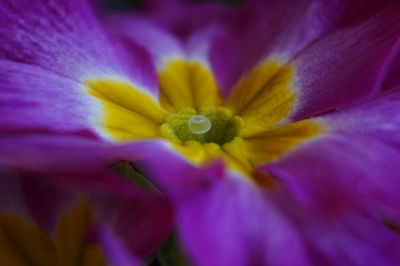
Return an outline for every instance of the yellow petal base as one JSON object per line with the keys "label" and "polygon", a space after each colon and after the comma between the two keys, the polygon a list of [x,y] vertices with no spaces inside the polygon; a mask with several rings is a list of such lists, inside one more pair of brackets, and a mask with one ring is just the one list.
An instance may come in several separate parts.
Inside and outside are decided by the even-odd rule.
{"label": "yellow petal base", "polygon": [[45,231],[34,222],[26,219],[21,218],[13,214],[5,214],[0,217],[0,260],[2,265],[13,266],[25,266],[29,265],[46,266],[74,266],[78,265],[85,266],[105,266],[106,264],[99,246],[86,244],[86,237],[92,222],[92,214],[88,204],[82,200],[71,210],[65,215],[61,217],[55,239],[52,238],[49,233]]}
{"label": "yellow petal base", "polygon": [[[294,66],[281,64],[271,59],[256,67],[241,79],[233,89],[231,94],[225,101],[220,95],[218,86],[211,71],[200,62],[188,62],[181,58],[167,62],[159,72],[160,95],[158,100],[153,98],[129,84],[121,82],[108,80],[88,81],[88,92],[103,105],[103,118],[97,123],[97,127],[102,130],[115,141],[133,141],[148,138],[163,138],[192,163],[201,166],[215,160],[223,160],[229,168],[249,178],[259,184],[271,184],[269,178],[257,171],[257,167],[277,159],[301,144],[323,133],[324,125],[319,121],[310,119],[288,124],[288,118],[295,108],[297,99],[296,91],[292,88],[295,72]],[[188,122],[194,115],[202,115],[211,122],[211,128],[204,134],[192,133],[188,127]]]}

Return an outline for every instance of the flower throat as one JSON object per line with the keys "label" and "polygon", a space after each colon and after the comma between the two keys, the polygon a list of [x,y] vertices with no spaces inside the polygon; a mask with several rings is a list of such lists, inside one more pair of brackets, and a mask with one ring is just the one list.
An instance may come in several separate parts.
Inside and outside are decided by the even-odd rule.
{"label": "flower throat", "polygon": [[214,143],[222,145],[234,139],[238,134],[241,127],[241,120],[238,116],[233,116],[226,108],[202,108],[197,112],[192,108],[184,108],[176,113],[169,115],[161,127],[161,134],[165,137],[172,140],[177,141],[183,144],[188,141],[193,140],[203,143]]}

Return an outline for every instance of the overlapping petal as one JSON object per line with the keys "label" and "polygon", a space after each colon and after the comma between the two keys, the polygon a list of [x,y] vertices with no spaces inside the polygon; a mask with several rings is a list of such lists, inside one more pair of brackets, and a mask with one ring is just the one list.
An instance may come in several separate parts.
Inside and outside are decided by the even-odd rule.
{"label": "overlapping petal", "polygon": [[125,41],[129,45],[134,46],[145,47],[144,53],[147,53],[152,60],[158,72],[159,92],[160,101],[163,107],[170,111],[177,111],[184,107],[196,107],[204,102],[208,105],[214,106],[219,99],[219,89],[211,70],[211,66],[209,62],[209,53],[211,41],[222,29],[216,26],[207,27],[195,33],[191,34],[188,40],[182,42],[181,40],[156,24],[142,19],[126,15],[112,16],[106,19],[106,24],[112,33]]}
{"label": "overlapping petal", "polygon": [[[331,265],[345,264],[356,265],[397,264],[400,259],[396,251],[400,243],[399,235],[387,226],[384,214],[369,208],[353,205],[352,212],[316,212],[304,207],[304,201],[294,192],[295,200],[279,185],[265,190],[239,177],[224,173],[218,164],[202,170],[192,168],[183,161],[174,159],[159,152],[160,157],[166,164],[156,161],[148,161],[145,168],[173,199],[181,241],[190,259],[199,265],[316,265],[324,264]],[[377,232],[378,236],[372,235],[372,231]],[[318,202],[324,199],[313,198]],[[286,179],[282,179],[284,187]]]}
{"label": "overlapping petal", "polygon": [[[267,197],[262,190],[240,179],[231,178],[223,180],[217,180],[207,188],[178,203],[178,209],[177,213],[180,223],[180,230],[184,247],[198,265],[311,265],[300,236],[291,223],[285,216]],[[286,254],[290,249],[290,255]]]}
{"label": "overlapping petal", "polygon": [[[90,135],[98,135],[99,121],[103,111],[97,99],[93,98],[88,91],[88,81],[110,80],[116,82],[123,82],[154,97],[158,95],[157,86],[157,81],[153,64],[145,49],[134,44],[127,44],[122,40],[118,40],[108,35],[95,17],[86,1],[59,1],[45,0],[37,1],[28,9],[29,1],[3,1],[0,5],[0,41],[0,78],[2,82],[1,111],[3,130],[12,131],[55,131],[59,133],[74,133]],[[111,91],[109,97],[114,97],[115,91]]]}
{"label": "overlapping petal", "polygon": [[[298,231],[301,237],[311,259],[311,265],[394,265],[399,263],[400,257],[396,251],[400,243],[400,238],[397,232],[389,228],[381,216],[372,214],[369,208],[354,208],[352,211],[336,215],[322,215],[303,208],[284,191],[276,191],[272,197],[274,202],[284,213]],[[286,256],[291,256],[289,251]]]}
{"label": "overlapping petal", "polygon": [[397,134],[400,128],[400,118],[399,114],[400,96],[400,88],[393,88],[391,90],[382,95],[357,106],[347,108],[321,116],[320,118],[328,124],[332,132],[336,134],[372,137],[381,141],[396,145],[400,143],[399,135]]}
{"label": "overlapping petal", "polygon": [[[90,209],[87,204],[82,202],[77,204],[66,212],[64,212],[57,218],[59,221],[57,228],[48,231],[42,227],[33,220],[29,212],[22,216],[19,209],[10,208],[6,205],[0,205],[0,243],[1,247],[0,257],[2,262],[8,265],[53,265],[67,263],[71,265],[81,264],[82,265],[104,265],[105,263],[102,255],[96,243],[89,243],[88,238],[89,231],[92,224],[92,214]],[[0,179],[4,182],[14,179],[21,181],[21,183],[10,182],[7,187],[11,189],[17,187],[20,191],[24,199],[20,202],[29,209],[24,198],[25,194],[21,189],[22,180],[19,176],[8,175],[2,175]],[[11,197],[7,200],[15,200],[16,198]]]}
{"label": "overlapping petal", "polygon": [[202,169],[194,167],[180,157],[171,155],[166,149],[157,153],[160,160],[145,161],[142,165],[143,169],[159,184],[173,200],[180,234],[184,249],[189,253],[189,259],[193,259],[198,265],[249,265],[256,264],[263,265],[268,262],[281,263],[285,265],[292,265],[293,261],[288,257],[284,258],[279,255],[284,251],[274,238],[276,230],[282,233],[280,243],[284,245],[290,242],[296,257],[296,264],[301,265],[307,261],[299,241],[297,233],[293,231],[289,222],[282,217],[266,198],[263,192],[255,185],[237,176],[227,176],[219,162]]}
{"label": "overlapping petal", "polygon": [[92,176],[105,170],[116,159],[110,156],[110,145],[100,143],[95,140],[70,136],[46,134],[17,134],[13,135],[2,135],[0,138],[1,147],[0,154],[0,164],[4,167],[25,171],[57,175]]}
{"label": "overlapping petal", "polygon": [[399,114],[399,92],[393,92],[364,104],[356,107],[346,109],[325,115],[319,118],[327,124],[328,130],[325,136],[308,144],[279,160],[264,168],[278,177],[294,194],[303,203],[324,212],[336,212],[362,204],[381,204],[397,210],[400,206],[400,199],[397,192],[400,187],[399,178],[399,164],[400,154],[397,147],[399,143],[398,133],[400,125]]}
{"label": "overlapping petal", "polygon": [[[262,1],[242,14],[242,20],[232,19],[230,31],[221,20],[210,27],[203,27],[193,35],[189,29],[181,29],[182,36],[188,37],[187,43],[144,20],[118,16],[106,22],[115,36],[109,37],[94,19],[85,2],[73,1],[39,1],[30,9],[24,9],[25,0],[3,2],[0,6],[0,87],[4,93],[0,96],[1,132],[57,132],[57,137],[47,134],[32,136],[0,136],[0,166],[8,176],[13,175],[17,194],[21,212],[26,215],[32,214],[41,225],[52,229],[61,209],[84,194],[104,224],[114,229],[123,244],[105,228],[99,227],[97,233],[112,263],[121,264],[132,259],[123,245],[142,257],[149,255],[165,238],[171,227],[171,211],[163,197],[136,189],[130,183],[115,176],[107,167],[116,160],[136,161],[155,183],[173,199],[181,238],[190,257],[199,265],[277,265],[344,264],[363,265],[398,264],[399,236],[385,224],[384,208],[399,210],[399,160],[398,143],[400,97],[398,91],[356,108],[340,109],[376,93],[388,66],[397,51],[400,28],[396,22],[400,7],[396,2],[374,11],[375,1],[368,1],[366,12],[353,12],[358,4],[346,4],[337,16],[322,9],[342,2],[298,1],[292,5],[285,1],[274,1],[267,10]],[[165,108],[166,95],[174,98],[169,110],[177,111],[183,107],[220,104],[218,86],[208,70],[213,68],[224,93],[228,92],[244,73],[271,56],[279,63],[291,63],[296,81],[288,86],[288,98],[297,100],[292,119],[296,120],[335,109],[339,111],[318,118],[326,128],[323,136],[291,150],[287,155],[260,169],[277,178],[276,186],[266,190],[230,172],[226,172],[221,162],[215,162],[200,168],[189,162],[165,141],[146,141],[118,146],[83,138],[66,137],[64,132],[93,137],[97,133],[99,118],[107,107],[99,108],[100,102],[86,92],[89,86],[93,94],[113,108],[139,114],[144,108],[156,117],[146,132],[152,137],[158,137],[158,127],[167,114],[142,100],[135,88],[147,90],[152,98],[158,98],[156,70],[159,74],[161,106]],[[259,151],[261,161],[270,155],[262,153],[275,148],[263,139],[248,149],[253,154]],[[299,204],[273,197],[281,185],[291,193]],[[130,114],[119,118],[118,124],[145,124],[145,119],[129,120]],[[264,104],[263,99],[253,102],[250,114],[257,113]],[[285,132],[274,129],[260,136],[270,139]],[[274,127],[289,115],[285,112],[274,121]],[[193,76],[191,69],[201,69],[201,75]],[[370,217],[369,206],[379,217]],[[375,230],[379,235],[373,239],[369,233]],[[190,91],[192,80],[199,86]],[[308,130],[295,131],[297,137]],[[365,211],[350,214],[344,210]],[[269,109],[261,114],[267,118]],[[259,90],[266,90],[262,83]],[[291,111],[292,104],[285,111]]]}
{"label": "overlapping petal", "polygon": [[[121,189],[106,183],[109,180],[104,180],[98,175],[96,179],[93,178],[88,182],[68,182],[69,179],[52,177],[58,179],[54,183],[63,183],[61,184],[43,183],[44,176],[40,176],[38,180],[27,180],[24,185],[25,193],[30,208],[35,218],[45,226],[44,222],[53,222],[53,227],[56,216],[51,215],[57,214],[60,209],[81,197],[88,200],[100,221],[110,227],[122,242],[129,248],[130,252],[141,258],[145,258],[157,250],[170,232],[172,223],[172,219],[170,209],[165,199],[158,195],[129,188],[133,184],[125,183],[125,188]],[[43,207],[50,198],[55,201],[59,200],[59,206],[51,212],[51,208],[43,211]],[[66,187],[70,187],[74,188],[74,183],[76,184],[74,190],[63,189]]]}
{"label": "overlapping petal", "polygon": [[[212,73],[209,55],[213,39],[220,33],[225,31],[225,24],[217,22],[216,15],[210,23],[200,23],[197,18],[202,21],[204,20],[203,16],[198,16],[198,13],[204,13],[209,14],[209,10],[219,14],[219,9],[226,10],[220,6],[216,7],[213,5],[201,5],[201,10],[197,4],[193,5],[184,5],[178,4],[179,7],[173,8],[168,8],[160,13],[166,16],[167,24],[172,24],[168,27],[174,28],[171,32],[151,19],[151,15],[141,11],[148,15],[145,19],[138,14],[137,16],[127,15],[115,15],[107,17],[104,22],[110,32],[119,38],[124,40],[130,45],[144,47],[153,61],[159,73],[159,81],[161,102],[165,106],[165,94],[176,94],[177,96],[172,98],[172,102],[178,103],[181,102],[189,103],[195,99],[201,100],[208,97],[209,92],[214,95],[218,94],[219,89],[214,77],[209,75]],[[190,21],[197,25],[192,27],[199,29],[195,30],[189,25],[190,30],[183,30],[175,29],[183,24],[187,25]],[[186,31],[185,38],[180,39],[174,31]],[[233,13],[226,12],[225,17],[235,17]],[[194,99],[190,99],[188,88],[191,90]],[[177,104],[180,108],[183,106]],[[175,111],[174,106],[171,108]]]}
{"label": "overlapping petal", "polygon": [[[348,104],[368,95],[377,89],[377,85],[390,58],[399,35],[398,23],[395,22],[399,6],[395,3],[379,3],[375,1],[362,2],[356,1],[349,3],[345,1],[297,1],[293,4],[286,1],[255,1],[248,4],[248,14],[238,26],[233,28],[229,34],[220,36],[214,43],[211,55],[214,71],[223,90],[227,94],[236,82],[257,65],[262,63],[266,58],[274,58],[284,63],[291,62],[299,63],[300,70],[298,76],[300,80],[296,85],[301,97],[300,104],[296,117],[304,117],[327,110],[318,110],[316,97],[321,102],[321,106]],[[337,97],[328,98],[330,92],[324,93],[329,87],[332,91],[354,84],[345,84],[347,77],[354,70],[354,82],[365,90],[355,90],[355,94],[349,95],[342,93],[342,100]],[[359,70],[355,64],[345,64],[350,56],[354,56],[351,61],[360,64]],[[379,45],[372,45],[371,41],[378,41]],[[303,108],[314,108],[314,111],[308,111]],[[331,80],[336,76],[340,80]],[[353,49],[360,53],[352,53]],[[354,49],[356,44],[360,48]],[[331,52],[321,52],[327,50]],[[323,82],[332,82],[328,84]]]}
{"label": "overlapping petal", "polygon": [[397,192],[399,188],[398,175],[399,168],[398,164],[399,154],[396,148],[371,138],[361,137],[331,136],[316,141],[292,153],[285,158],[265,168],[279,179],[306,205],[324,212],[340,212],[361,204],[381,203],[399,209],[400,199]]}
{"label": "overlapping petal", "polygon": [[[22,181],[20,191],[25,211],[31,214],[39,224],[50,230],[54,227],[60,213],[74,202],[83,198],[89,202],[100,221],[113,229],[113,231],[133,253],[143,258],[155,251],[164,240],[170,231],[173,222],[169,205],[166,199],[157,193],[142,191],[137,188],[130,182],[111,172],[110,163],[115,162],[118,154],[117,147],[106,144],[102,145],[95,141],[73,137],[42,135],[34,135],[32,136],[9,137],[3,136],[0,141],[3,148],[0,157],[0,165],[15,175],[3,171],[2,174],[8,176],[11,181],[15,178]],[[134,160],[132,153],[129,160]]]}
{"label": "overlapping petal", "polygon": [[223,91],[228,94],[238,80],[264,59],[270,56],[283,56],[286,60],[291,58],[293,54],[290,47],[296,51],[298,51],[312,40],[320,33],[319,24],[313,20],[308,21],[308,16],[315,18],[311,8],[311,1],[305,0],[295,2],[287,1],[256,1],[247,4],[240,17],[228,28],[227,33],[218,37],[214,42],[210,55],[214,71]]}
{"label": "overlapping petal", "polygon": [[325,36],[305,49],[292,61],[297,67],[297,78],[295,85],[299,94],[298,106],[293,115],[296,118],[304,118],[340,107],[356,103],[373,95],[378,91],[387,68],[392,59],[396,54],[398,48],[400,35],[400,27],[397,21],[397,15],[400,9],[400,5],[391,5],[365,22],[346,28]]}

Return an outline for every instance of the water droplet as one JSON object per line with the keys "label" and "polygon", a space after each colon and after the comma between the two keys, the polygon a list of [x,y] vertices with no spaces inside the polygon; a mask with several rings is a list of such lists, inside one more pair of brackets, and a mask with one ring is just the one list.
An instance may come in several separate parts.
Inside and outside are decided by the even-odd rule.
{"label": "water droplet", "polygon": [[188,121],[188,126],[190,131],[195,134],[203,134],[209,131],[210,130],[212,125],[210,121],[206,116],[200,115],[193,115]]}

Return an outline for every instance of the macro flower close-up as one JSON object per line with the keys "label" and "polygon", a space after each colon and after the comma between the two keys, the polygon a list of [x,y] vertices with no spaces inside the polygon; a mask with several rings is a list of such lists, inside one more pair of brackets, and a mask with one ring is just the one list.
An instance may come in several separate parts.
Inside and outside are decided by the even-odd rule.
{"label": "macro flower close-up", "polygon": [[400,2],[395,0],[270,0],[225,1],[153,0],[130,1],[86,0],[2,0],[0,8],[0,265],[153,265],[251,266],[378,265],[400,265]]}

